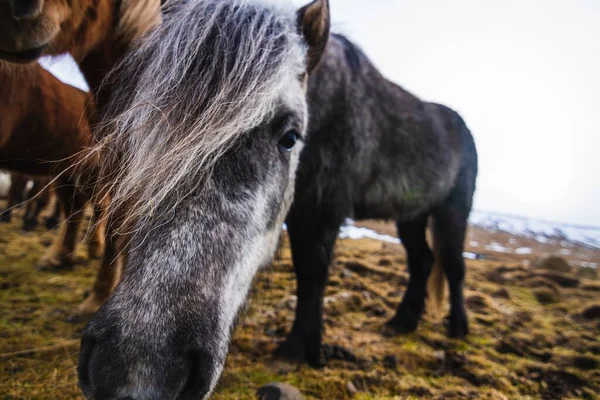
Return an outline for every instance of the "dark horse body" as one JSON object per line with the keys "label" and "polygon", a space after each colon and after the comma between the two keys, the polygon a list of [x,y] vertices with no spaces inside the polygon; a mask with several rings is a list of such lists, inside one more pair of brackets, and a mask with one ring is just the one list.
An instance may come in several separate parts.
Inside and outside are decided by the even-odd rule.
{"label": "dark horse body", "polygon": [[[343,36],[333,35],[322,63],[309,80],[308,95],[310,115],[307,144],[302,154],[297,177],[294,202],[286,221],[288,226],[298,284],[298,300],[294,325],[288,339],[278,350],[281,356],[318,365],[323,328],[322,303],[333,248],[340,226],[346,218],[363,219],[393,219],[397,221],[398,234],[407,252],[410,281],[397,313],[385,326],[390,334],[414,331],[423,313],[428,279],[434,263],[434,256],[426,241],[426,227],[429,216],[433,216],[435,252],[449,282],[451,301],[449,336],[464,337],[468,331],[462,292],[465,268],[462,252],[468,216],[471,208],[477,171],[477,155],[473,139],[466,125],[457,113],[441,105],[424,102],[382,76],[361,51]],[[442,297],[444,281],[440,274],[436,287],[430,295]]]}

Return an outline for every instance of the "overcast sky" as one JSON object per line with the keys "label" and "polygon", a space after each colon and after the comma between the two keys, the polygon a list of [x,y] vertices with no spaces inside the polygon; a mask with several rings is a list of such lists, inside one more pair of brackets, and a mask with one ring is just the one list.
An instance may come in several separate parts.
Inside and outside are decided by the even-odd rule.
{"label": "overcast sky", "polygon": [[[600,171],[600,2],[595,0],[331,0],[334,31],[344,33],[361,46],[387,77],[426,100],[444,103],[461,113],[475,137],[480,159],[480,169],[475,207],[482,210],[504,212],[551,220],[583,224],[600,225],[600,180],[597,175]],[[77,82],[75,69],[60,67],[63,76]],[[306,1],[294,0],[300,6]]]}

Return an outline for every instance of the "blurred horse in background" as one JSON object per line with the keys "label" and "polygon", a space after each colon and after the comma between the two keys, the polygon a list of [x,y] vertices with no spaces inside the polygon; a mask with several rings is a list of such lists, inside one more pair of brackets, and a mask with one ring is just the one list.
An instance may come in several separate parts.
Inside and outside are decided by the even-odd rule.
{"label": "blurred horse in background", "polygon": [[[28,175],[16,173],[9,173],[10,181],[7,192],[7,202],[6,209],[0,213],[0,223],[10,223],[12,220],[14,209],[20,205],[25,199],[29,200],[29,194],[33,192],[34,186],[38,183],[34,181],[34,184],[29,191],[27,188],[30,178]],[[27,205],[32,204],[29,201]]]}
{"label": "blurred horse in background", "polygon": [[[22,203],[25,205],[25,213],[23,217],[23,230],[28,231],[34,230],[38,224],[39,215],[48,205],[53,204],[53,211],[46,219],[45,223],[46,227],[50,230],[56,227],[59,223],[61,212],[60,204],[57,200],[51,182],[51,178],[34,177],[14,172],[10,174],[10,184],[7,195],[7,208],[2,212],[0,212],[0,223],[10,223],[12,219],[13,209]],[[31,187],[27,188],[30,181],[32,183]]]}
{"label": "blurred horse in background", "polygon": [[[56,55],[69,53],[79,65],[92,91],[96,95],[107,72],[111,70],[131,43],[161,21],[160,0],[121,0],[117,1],[97,0],[0,0],[0,59],[13,63],[28,64],[45,55]],[[96,98],[97,104],[103,109],[103,100]]]}
{"label": "blurred horse in background", "polygon": [[[69,53],[78,64],[92,92],[97,108],[101,109],[105,107],[112,85],[103,85],[104,78],[134,41],[156,26],[161,20],[161,0],[131,0],[109,1],[85,0],[8,0],[0,2],[0,61],[0,69],[7,68],[15,70],[14,64],[29,64],[44,55],[54,55]],[[80,305],[74,317],[86,317],[95,312],[109,295],[117,282],[120,259],[110,226],[107,227],[106,244],[101,266],[96,280],[88,298]],[[103,204],[109,201],[105,193],[96,193],[97,203]],[[96,215],[101,212],[101,207],[94,207]],[[71,237],[70,231],[65,237]],[[6,62],[13,63],[10,67]],[[93,168],[89,164],[86,168]],[[73,228],[70,224],[67,229]]]}
{"label": "blurred horse in background", "polygon": [[25,199],[26,204],[25,213],[23,217],[23,230],[30,231],[36,229],[39,223],[39,216],[46,207],[52,206],[50,214],[45,217],[44,225],[48,230],[52,230],[59,225],[62,212],[61,202],[57,198],[53,183],[51,182],[51,178],[34,178],[32,186]]}
{"label": "blurred horse in background", "polygon": [[[17,68],[7,68],[0,70],[0,98],[4,99],[0,105],[0,168],[29,175],[46,177],[57,176],[56,191],[61,201],[67,217],[54,244],[38,265],[42,268],[67,268],[72,266],[79,225],[82,221],[84,208],[91,198],[91,192],[77,186],[71,171],[79,153],[94,143],[89,125],[97,121],[95,106],[91,97],[88,93],[63,83],[38,64]],[[104,240],[103,230],[100,224],[92,223],[95,228],[90,241],[88,251],[90,257],[97,257]],[[83,181],[93,182],[93,167],[81,170],[92,176],[77,177]],[[100,221],[100,210],[96,215],[96,222]],[[19,191],[19,178],[14,192]]]}

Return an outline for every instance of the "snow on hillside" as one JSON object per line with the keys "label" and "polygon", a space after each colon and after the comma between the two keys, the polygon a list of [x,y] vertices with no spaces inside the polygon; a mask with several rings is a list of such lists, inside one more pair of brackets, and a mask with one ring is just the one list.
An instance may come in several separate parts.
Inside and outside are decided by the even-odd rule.
{"label": "snow on hillside", "polygon": [[[522,217],[477,211],[472,211],[470,218],[470,224],[492,232],[505,232],[515,236],[521,236],[533,239],[540,243],[559,242],[569,242],[600,250],[600,227],[586,227],[554,222],[534,220]],[[353,220],[347,220],[345,225],[341,228],[340,237],[356,239],[363,238],[371,238],[392,243],[399,243],[398,238],[387,235],[383,235],[367,228],[354,226]],[[488,245],[489,249],[498,252],[506,252],[500,244],[493,243]],[[514,251],[518,254],[530,254],[530,249],[524,248]]]}
{"label": "snow on hillside", "polygon": [[528,218],[477,211],[472,211],[470,218],[470,223],[474,225],[490,231],[497,231],[506,232],[515,235],[529,237],[534,239],[541,243],[546,243],[552,240],[557,241],[565,241],[590,247],[600,249],[600,227],[593,227],[579,226],[562,223],[546,221],[534,220]]}

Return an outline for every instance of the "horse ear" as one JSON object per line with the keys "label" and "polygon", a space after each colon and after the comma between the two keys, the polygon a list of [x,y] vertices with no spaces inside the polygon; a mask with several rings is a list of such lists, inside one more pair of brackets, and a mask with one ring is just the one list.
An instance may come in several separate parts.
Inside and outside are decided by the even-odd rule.
{"label": "horse ear", "polygon": [[297,17],[298,31],[304,38],[308,45],[307,60],[307,72],[309,73],[313,71],[319,63],[321,59],[328,41],[330,28],[330,9],[328,0],[315,0],[297,11]]}

